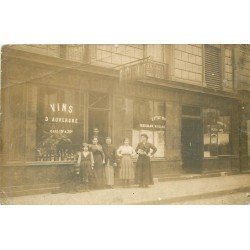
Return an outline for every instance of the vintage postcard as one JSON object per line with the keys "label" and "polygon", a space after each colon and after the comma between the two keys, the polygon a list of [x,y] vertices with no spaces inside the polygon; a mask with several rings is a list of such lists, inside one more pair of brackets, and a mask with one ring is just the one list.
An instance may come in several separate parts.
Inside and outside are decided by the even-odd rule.
{"label": "vintage postcard", "polygon": [[4,45],[1,49],[1,100],[0,133],[0,204],[120,204],[250,204],[250,45],[246,44],[69,44],[21,44],[19,45]]}

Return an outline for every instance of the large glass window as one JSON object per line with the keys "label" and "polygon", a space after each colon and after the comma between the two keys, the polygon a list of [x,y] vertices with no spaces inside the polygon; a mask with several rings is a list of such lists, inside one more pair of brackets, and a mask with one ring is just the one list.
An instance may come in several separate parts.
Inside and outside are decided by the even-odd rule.
{"label": "large glass window", "polygon": [[39,90],[37,120],[37,128],[36,143],[37,141],[36,156],[37,160],[42,161],[64,161],[73,160],[74,156],[74,152],[78,150],[82,142],[83,138],[83,98],[78,91],[68,90],[59,90],[55,88],[41,87]]}
{"label": "large glass window", "polygon": [[133,123],[132,144],[135,148],[140,140],[140,135],[145,132],[149,138],[149,142],[153,143],[157,147],[157,151],[154,157],[165,157],[165,125],[166,121],[165,114],[165,106],[163,102],[154,101],[134,100],[133,119]]}
{"label": "large glass window", "polygon": [[148,44],[150,45],[146,45],[147,51],[147,56],[150,56],[151,59],[155,61],[162,62],[164,61],[164,58],[163,45],[158,44],[152,45],[154,44]]}
{"label": "large glass window", "polygon": [[229,112],[226,112],[220,111],[216,109],[205,109],[204,108],[203,113],[204,141],[204,157],[209,157],[223,155],[231,155],[231,116]]}

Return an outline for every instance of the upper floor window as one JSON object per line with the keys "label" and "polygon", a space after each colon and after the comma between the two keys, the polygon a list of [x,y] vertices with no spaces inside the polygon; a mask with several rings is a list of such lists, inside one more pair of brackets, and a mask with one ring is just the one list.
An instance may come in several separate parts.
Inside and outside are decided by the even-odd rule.
{"label": "upper floor window", "polygon": [[149,45],[146,45],[146,53],[147,57],[151,57],[149,58],[155,61],[164,62],[164,54],[163,45],[159,44],[154,44],[156,45],[151,44],[147,44]]}
{"label": "upper floor window", "polygon": [[218,90],[222,89],[221,88],[222,75],[221,62],[221,50],[220,48],[213,45],[205,45],[205,81],[207,85],[207,87]]}

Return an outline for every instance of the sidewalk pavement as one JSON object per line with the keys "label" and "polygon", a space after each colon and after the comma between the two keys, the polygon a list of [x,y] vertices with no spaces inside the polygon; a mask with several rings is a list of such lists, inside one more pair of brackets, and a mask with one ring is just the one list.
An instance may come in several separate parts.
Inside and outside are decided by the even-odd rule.
{"label": "sidewalk pavement", "polygon": [[175,180],[163,182],[159,182],[149,188],[140,188],[136,186],[133,186],[129,188],[120,188],[99,190],[95,190],[88,192],[81,192],[73,194],[63,193],[51,194],[51,193],[8,198],[8,203],[18,205],[48,205],[52,204],[69,205],[77,204],[95,205],[100,204],[104,205],[147,204],[170,204],[190,200],[212,197],[240,192],[250,192],[250,174],[240,174],[242,175],[237,175],[205,178],[181,180]]}

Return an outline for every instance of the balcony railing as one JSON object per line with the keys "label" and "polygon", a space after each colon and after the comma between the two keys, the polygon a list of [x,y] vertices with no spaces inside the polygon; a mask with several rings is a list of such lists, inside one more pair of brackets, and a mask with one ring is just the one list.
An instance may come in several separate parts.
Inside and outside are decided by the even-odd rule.
{"label": "balcony railing", "polygon": [[168,70],[168,64],[163,63],[151,60],[152,59],[147,58],[145,59],[137,60],[137,61],[123,65],[120,69],[120,80],[123,81],[142,80],[148,78],[152,78],[164,80],[168,79],[169,75]]}

